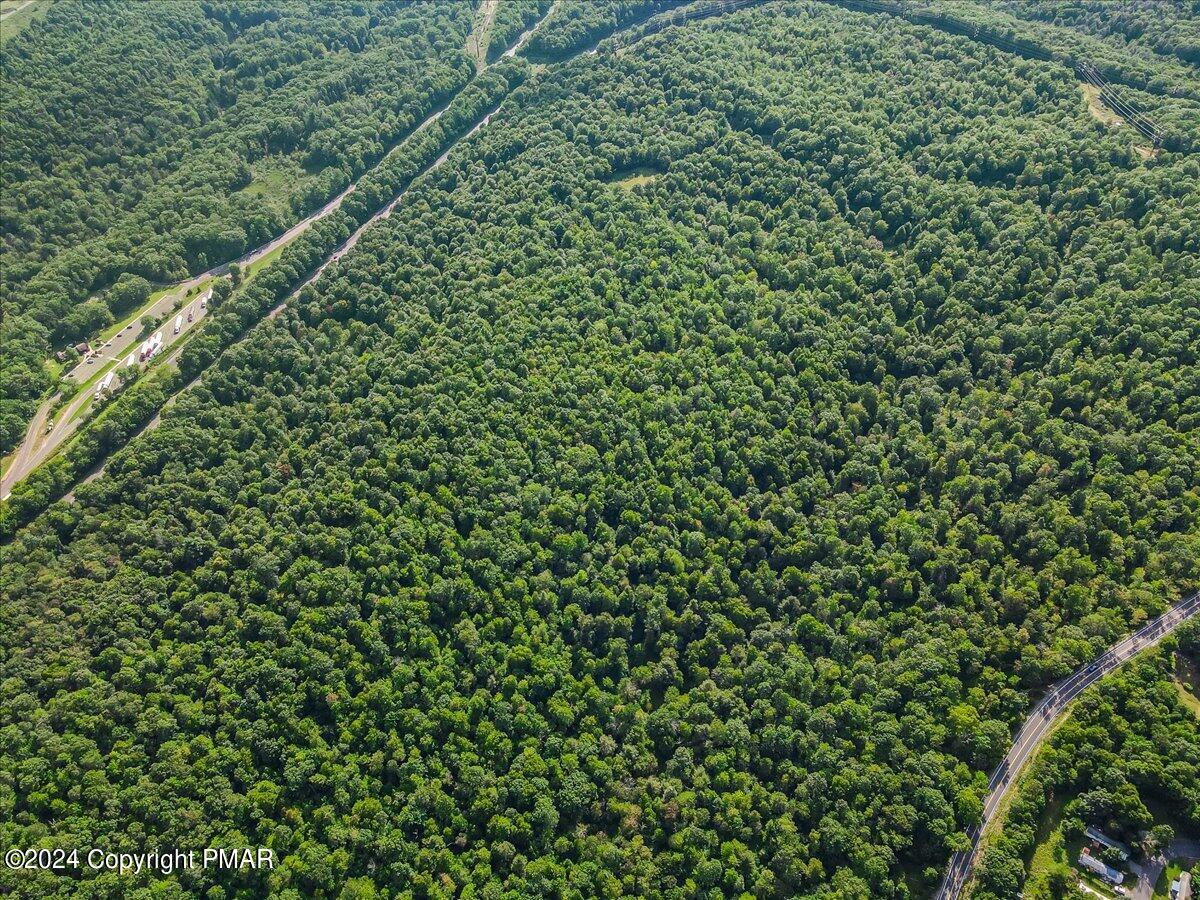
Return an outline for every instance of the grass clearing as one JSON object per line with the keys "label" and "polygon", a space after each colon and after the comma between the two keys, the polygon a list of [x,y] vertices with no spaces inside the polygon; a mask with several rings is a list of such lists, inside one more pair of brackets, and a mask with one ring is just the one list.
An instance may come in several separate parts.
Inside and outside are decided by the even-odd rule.
{"label": "grass clearing", "polygon": [[1173,680],[1180,693],[1184,704],[1190,708],[1200,717],[1200,669],[1178,652],[1175,656],[1175,670],[1173,674]]}
{"label": "grass clearing", "polygon": [[1101,89],[1091,84],[1080,82],[1080,88],[1090,113],[1095,118],[1107,127],[1112,128],[1125,124],[1120,117],[1101,102],[1100,97]]}
{"label": "grass clearing", "polygon": [[259,199],[285,216],[292,216],[291,199],[301,193],[306,184],[314,178],[314,174],[306,171],[296,156],[274,155],[257,160],[251,167],[253,175],[251,182],[239,191],[237,195]]}
{"label": "grass clearing", "polygon": [[471,32],[468,36],[465,50],[475,63],[477,72],[483,71],[487,64],[487,51],[490,44],[492,31],[498,0],[480,0]]}
{"label": "grass clearing", "polygon": [[1173,880],[1179,877],[1179,876],[1184,869],[1178,860],[1173,860],[1168,862],[1166,867],[1161,874],[1154,887],[1152,896],[1153,900],[1169,900],[1170,896],[1170,886]]}
{"label": "grass clearing", "polygon": [[637,187],[655,182],[664,174],[662,170],[647,166],[640,166],[632,169],[622,170],[613,173],[608,180],[613,186],[623,190],[631,190]]}
{"label": "grass clearing", "polygon": [[1046,884],[1054,869],[1064,864],[1070,864],[1068,850],[1061,826],[1064,803],[1061,797],[1055,796],[1047,805],[1038,829],[1037,842],[1028,863],[1028,873],[1025,890],[1035,897],[1040,886]]}
{"label": "grass clearing", "polygon": [[265,268],[277,260],[290,243],[290,241],[282,244],[252,263],[247,266],[243,269],[243,278],[247,281],[251,280]]}
{"label": "grass clearing", "polygon": [[1173,677],[1172,682],[1176,688],[1184,705],[1191,709],[1196,716],[1200,719],[1200,699],[1177,677]]}
{"label": "grass clearing", "polygon": [[0,44],[20,33],[23,28],[46,15],[50,7],[51,0],[0,0]]}

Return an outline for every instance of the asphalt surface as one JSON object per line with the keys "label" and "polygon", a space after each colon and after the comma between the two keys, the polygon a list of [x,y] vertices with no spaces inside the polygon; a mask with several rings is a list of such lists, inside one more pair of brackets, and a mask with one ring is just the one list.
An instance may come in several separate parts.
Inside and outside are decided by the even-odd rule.
{"label": "asphalt surface", "polygon": [[1063,716],[1069,703],[1085,689],[1144,650],[1153,646],[1182,623],[1200,612],[1200,591],[1172,607],[1140,629],[1124,638],[1090,663],[1055,685],[1034,708],[1018,733],[1009,752],[991,776],[981,823],[968,831],[971,849],[954,854],[934,900],[957,900],[972,872],[979,856],[982,833],[1006,797],[1025,763],[1035,755],[1045,738]]}
{"label": "asphalt surface", "polygon": [[[170,312],[176,300],[186,299],[187,293],[208,280],[227,274],[234,263],[243,268],[251,265],[294,239],[318,221],[337,209],[354,189],[353,183],[318,210],[298,222],[282,234],[231,262],[223,263],[180,283],[160,298],[141,309],[131,319],[131,323],[112,339],[96,348],[105,357],[110,359],[124,355],[133,345],[140,343],[138,321],[148,315],[156,318]],[[98,361],[91,364],[84,358],[65,377],[78,381],[86,381],[97,369]],[[196,322],[208,311],[197,309]]]}
{"label": "asphalt surface", "polygon": [[[81,421],[82,417],[69,421],[75,409],[93,396],[89,389],[73,400],[70,407],[59,412],[58,424],[48,436],[41,434],[46,411],[55,398],[45,401],[39,409],[11,467],[0,481],[0,500],[7,497],[13,486],[51,454]],[[328,267],[352,250],[367,229],[390,214],[407,193],[407,188],[364,223],[341,245],[286,299],[268,313],[267,318],[275,318],[303,287],[316,281]],[[354,189],[353,184],[324,207],[272,241],[234,262],[244,266],[256,261],[288,241],[337,208]],[[164,302],[169,310],[175,297],[208,278],[229,272],[230,264],[226,263],[185,282],[151,306],[156,309]],[[499,108],[489,112],[467,132],[460,137],[417,177],[429,173],[444,164],[454,149],[489,123]],[[504,56],[512,56],[549,17],[556,2],[546,15],[520,36]],[[115,339],[103,347],[106,356],[117,357],[133,340],[118,344]],[[411,134],[416,134],[435,122],[446,110],[448,103],[429,115]],[[86,378],[98,370],[95,363],[90,366],[82,360],[69,377],[74,377],[77,370],[87,367]],[[104,473],[102,463],[84,478],[82,483],[91,482]],[[138,434],[151,430],[161,422],[160,410]],[[166,358],[166,365],[174,365],[182,348],[180,343]],[[149,308],[139,311],[138,318],[147,314],[162,314]],[[178,392],[186,391],[199,381],[198,377]],[[64,497],[70,502],[75,498],[73,490]],[[173,396],[167,402],[168,407],[174,400]],[[170,321],[163,327],[169,330]]]}
{"label": "asphalt surface", "polygon": [[[140,330],[136,323],[145,316],[159,317],[172,311],[175,301],[206,280],[227,274],[234,263],[245,268],[292,240],[339,207],[356,186],[352,184],[322,207],[298,222],[284,233],[232,262],[222,264],[182,282],[163,296],[148,304],[131,317],[131,323],[110,340],[96,348],[98,353],[80,361],[65,377],[80,383],[85,382],[111,361],[126,356],[131,348],[140,342]],[[90,388],[76,395],[58,414],[53,428],[48,434],[43,431],[49,410],[59,395],[55,395],[42,402],[10,466],[0,477],[0,500],[6,499],[15,486],[57,450],[84,418],[73,415],[84,404],[91,401],[93,394]],[[381,218],[386,218],[403,197],[403,192],[365,223],[318,268],[305,284],[313,282],[333,263],[354,247],[362,233]],[[522,34],[504,55],[510,57],[520,50],[534,33],[550,16],[557,3],[548,10],[547,14]],[[460,138],[424,172],[432,171],[445,162],[453,148],[487,124],[494,114],[495,110]],[[445,112],[448,103],[435,111],[386,154],[384,158],[415,134],[428,127]],[[174,343],[170,318],[162,326],[166,347]],[[207,311],[198,309],[192,328]],[[273,318],[284,307],[282,303],[268,315]],[[168,365],[179,355],[177,350],[168,357]]]}
{"label": "asphalt surface", "polygon": [[[76,415],[78,410],[94,400],[94,384],[80,389],[56,414],[49,432],[45,428],[51,407],[60,395],[56,394],[41,403],[11,464],[0,478],[0,500],[6,499],[14,486],[57,450],[85,419]],[[200,299],[204,292],[187,299],[186,292],[200,283],[203,276],[197,276],[143,309],[142,314],[165,316],[165,321],[155,330],[162,334],[164,349],[180,345],[208,312],[210,305],[201,306]],[[145,339],[138,324],[134,322],[124,328],[108,342],[98,345],[95,352],[79,362],[65,377],[81,385],[113,363],[111,371],[119,373],[124,367],[123,362]],[[181,314],[184,320],[179,335],[174,332],[174,317]],[[174,303],[180,299],[184,300],[178,311],[174,310]],[[193,321],[186,321],[190,312]]]}

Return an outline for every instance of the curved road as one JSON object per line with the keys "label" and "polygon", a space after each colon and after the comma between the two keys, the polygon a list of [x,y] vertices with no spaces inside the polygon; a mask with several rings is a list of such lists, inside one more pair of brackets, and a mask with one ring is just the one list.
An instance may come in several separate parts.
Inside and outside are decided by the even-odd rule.
{"label": "curved road", "polygon": [[[82,391],[57,414],[53,430],[43,433],[49,410],[60,395],[55,394],[41,403],[10,465],[0,476],[0,501],[6,499],[15,486],[55,452],[83,420],[74,413],[93,396],[90,391]],[[158,317],[171,312],[176,301],[207,280],[227,274],[233,262],[244,268],[256,262],[297,237],[318,221],[336,210],[355,189],[353,182],[318,210],[303,218],[285,232],[233,261],[221,264],[177,284],[163,296],[146,305],[131,317],[131,323],[147,315]],[[123,355],[139,341],[140,331],[136,324],[130,324],[88,357],[80,361],[65,377],[80,383],[86,382],[104,364]],[[314,281],[327,267],[353,248],[362,232],[381,218],[386,218],[402,197],[397,197],[357,230],[304,284]],[[556,0],[544,16],[523,33],[502,56],[511,57],[521,50],[534,33],[548,20],[558,4]],[[449,100],[433,112],[383,155],[380,163],[411,138],[437,120],[449,105]],[[494,109],[478,124],[454,143],[426,172],[438,167],[448,158],[451,149],[486,125],[494,113]],[[162,330],[168,347],[174,337],[167,321]],[[483,10],[485,23],[495,13],[494,4]],[[194,317],[197,324],[207,311],[196,308]],[[168,364],[179,355],[177,349],[168,358]],[[485,59],[479,71],[488,66]],[[273,318],[281,307],[271,312]]]}
{"label": "curved road", "polygon": [[[85,391],[71,401],[59,414],[52,430],[46,434],[41,433],[49,409],[58,397],[57,393],[43,402],[11,464],[0,478],[0,501],[6,499],[16,485],[53,454],[83,420],[74,414],[91,396]],[[352,183],[323,207],[298,222],[286,232],[234,261],[243,267],[260,259],[289,241],[338,208],[355,187]],[[232,263],[224,263],[176,285],[174,289],[138,312],[136,317],[152,314],[157,316],[172,308],[175,300],[208,279],[226,274]],[[354,247],[363,232],[380,219],[387,217],[404,196],[404,191],[361,226],[303,284],[312,283],[333,263]],[[118,358],[137,341],[138,330],[131,324],[100,348],[108,358]],[[554,0],[546,14],[520,35],[501,57],[511,58],[523,49],[532,36],[553,16],[562,0]],[[439,167],[459,144],[487,125],[499,108],[493,110],[465,134],[456,140],[422,175]],[[448,100],[385,154],[384,159],[413,136],[438,119],[449,105]],[[66,376],[78,381],[86,381],[98,369],[84,360]],[[711,12],[727,12],[761,0],[724,0]],[[614,35],[607,35],[588,50],[581,50],[554,63],[560,65],[580,56],[597,54],[599,45]],[[89,482],[103,473],[102,463],[83,480]],[[167,355],[167,364],[173,363],[181,348],[181,341],[175,341],[180,345]],[[286,300],[268,314],[268,318],[274,318],[286,304]],[[154,428],[161,415],[156,415],[142,431]],[[168,347],[172,342],[169,327],[163,328]]]}
{"label": "curved road", "polygon": [[968,831],[972,847],[954,854],[934,900],[957,900],[969,878],[979,855],[982,834],[1016,780],[1013,776],[1034,756],[1053,727],[1065,715],[1068,704],[1085,689],[1144,650],[1154,645],[1185,621],[1200,612],[1200,592],[1196,592],[1111,647],[1096,659],[1053,686],[1033,710],[1018,733],[1009,752],[991,776],[981,823]]}

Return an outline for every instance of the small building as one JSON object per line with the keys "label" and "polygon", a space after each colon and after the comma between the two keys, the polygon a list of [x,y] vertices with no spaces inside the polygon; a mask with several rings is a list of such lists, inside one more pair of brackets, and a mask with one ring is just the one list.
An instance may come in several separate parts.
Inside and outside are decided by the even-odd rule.
{"label": "small building", "polygon": [[1191,900],[1192,896],[1192,889],[1190,872],[1184,872],[1170,884],[1170,894],[1171,900]]}
{"label": "small building", "polygon": [[1088,849],[1084,848],[1080,855],[1078,862],[1080,867],[1091,872],[1110,884],[1119,886],[1124,880],[1124,873],[1109,866],[1096,857],[1092,856]]}
{"label": "small building", "polygon": [[1093,826],[1089,826],[1085,828],[1085,834],[1087,838],[1101,845],[1109,848],[1117,852],[1122,861],[1128,861],[1131,855],[1130,847],[1116,840],[1109,837],[1101,831]]}
{"label": "small building", "polygon": [[75,350],[78,354],[84,355],[90,352],[90,346],[85,342],[81,342],[73,346]]}

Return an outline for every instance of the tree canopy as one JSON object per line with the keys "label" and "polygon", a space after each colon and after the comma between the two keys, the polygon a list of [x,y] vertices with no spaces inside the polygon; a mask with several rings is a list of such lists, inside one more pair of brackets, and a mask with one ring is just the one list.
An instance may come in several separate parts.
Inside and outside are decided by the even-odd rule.
{"label": "tree canopy", "polygon": [[[616,54],[580,55],[556,67],[493,69],[460,93],[435,130],[415,136],[266,273],[239,290],[223,286],[212,335],[180,359],[180,379],[201,378],[67,503],[25,493],[7,523],[0,611],[0,837],[5,845],[271,846],[282,863],[273,871],[69,878],[0,871],[2,889],[32,897],[132,893],[209,896],[909,898],[930,887],[980,815],[988,778],[1036,689],[1072,670],[1200,581],[1200,161],[1171,149],[1147,156],[1093,118],[1068,65],[1026,60],[936,28],[823,3],[783,0],[661,31]],[[253,325],[402,186],[405,199],[274,317]],[[462,131],[502,100],[497,116],[428,175],[419,174]],[[574,30],[542,44],[568,56],[588,44]]]}

